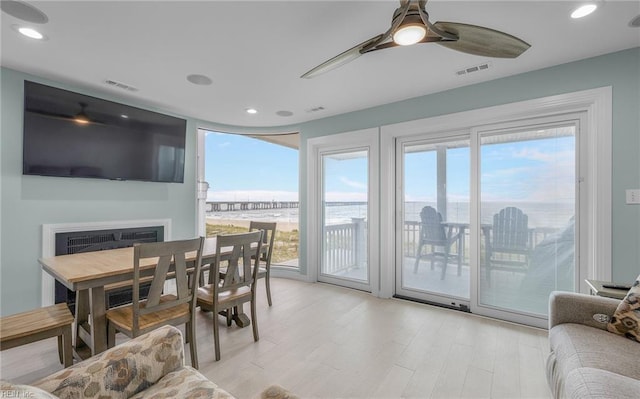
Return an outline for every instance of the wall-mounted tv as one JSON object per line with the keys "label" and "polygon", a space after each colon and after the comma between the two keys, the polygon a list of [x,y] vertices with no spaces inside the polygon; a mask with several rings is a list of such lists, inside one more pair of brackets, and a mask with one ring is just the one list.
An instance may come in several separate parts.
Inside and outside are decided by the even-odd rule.
{"label": "wall-mounted tv", "polygon": [[101,99],[28,81],[24,81],[23,175],[53,176],[182,183],[184,179],[186,120]]}

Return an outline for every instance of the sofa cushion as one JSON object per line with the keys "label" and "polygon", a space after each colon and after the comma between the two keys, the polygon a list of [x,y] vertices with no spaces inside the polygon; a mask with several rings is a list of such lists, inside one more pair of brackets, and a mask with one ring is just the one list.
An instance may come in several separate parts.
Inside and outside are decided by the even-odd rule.
{"label": "sofa cushion", "polygon": [[615,334],[611,334],[604,330],[572,323],[558,325],[552,328],[549,333],[549,342],[555,361],[553,373],[557,376],[567,376],[572,370],[584,367],[588,367],[605,370],[631,378],[640,379],[640,346],[635,342]]}
{"label": "sofa cushion", "polygon": [[190,367],[186,366],[175,371],[169,373],[162,378],[155,384],[147,389],[131,397],[131,399],[153,398],[153,399],[176,398],[187,399],[194,398],[203,398],[222,399],[233,398],[230,394],[220,388],[214,383],[209,380],[196,370]]}
{"label": "sofa cushion", "polygon": [[564,391],[561,397],[578,399],[589,398],[597,398],[608,399],[612,398],[621,399],[637,399],[640,393],[640,381],[604,370],[589,368],[580,368],[570,372],[567,376],[564,387]]}
{"label": "sofa cushion", "polygon": [[638,276],[628,293],[618,306],[610,322],[607,326],[608,331],[625,336],[636,341],[640,342],[640,276]]}
{"label": "sofa cushion", "polygon": [[170,372],[184,366],[184,353],[182,333],[174,327],[166,326],[132,340],[123,343],[109,350],[61,371],[55,373],[33,384],[63,399],[70,398],[97,398],[126,399],[133,395],[146,389],[154,384],[163,376]]}

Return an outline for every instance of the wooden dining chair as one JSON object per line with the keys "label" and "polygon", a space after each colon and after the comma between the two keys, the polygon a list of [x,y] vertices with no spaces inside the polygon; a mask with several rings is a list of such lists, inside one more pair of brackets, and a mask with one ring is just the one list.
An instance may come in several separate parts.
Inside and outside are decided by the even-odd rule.
{"label": "wooden dining chair", "polygon": [[[260,230],[264,231],[262,242],[260,260],[260,264],[257,277],[259,279],[264,278],[266,290],[268,305],[272,307],[272,299],[270,285],[270,275],[271,261],[274,244],[277,223],[273,222],[268,222],[250,221],[249,231],[255,231]],[[220,278],[224,279],[226,272],[225,268],[221,266],[220,273]],[[204,281],[202,277],[200,281]],[[210,278],[208,282],[212,282]]]}
{"label": "wooden dining chair", "polygon": [[[251,322],[253,329],[254,342],[259,340],[256,310],[256,286],[263,232],[261,230],[253,232],[225,235],[218,235],[216,241],[216,256],[210,271],[210,283],[199,288],[197,294],[197,304],[201,309],[213,312],[213,330],[216,361],[220,359],[220,349],[219,326],[217,315],[223,310],[229,322],[232,316],[237,319],[242,312],[241,308],[246,301],[251,303]],[[226,267],[225,279],[220,278],[220,267]]]}
{"label": "wooden dining chair", "polygon": [[[108,325],[108,348],[115,346],[115,334],[119,331],[132,338],[136,337],[164,325],[186,325],[185,330],[190,349],[192,367],[198,369],[198,364],[195,325],[195,316],[197,284],[198,278],[189,278],[188,274],[192,273],[197,276],[200,270],[204,238],[165,242],[134,244],[134,262],[133,299],[131,304],[110,309],[106,314]],[[140,285],[150,273],[153,277],[146,301],[140,299]],[[175,278],[176,294],[163,294],[165,282],[169,278]],[[188,254],[196,252],[195,265],[192,270],[188,270],[186,259]],[[155,267],[146,267],[155,263]]]}
{"label": "wooden dining chair", "polygon": [[250,221],[249,231],[263,230],[261,251],[259,268],[257,276],[258,279],[265,278],[265,282],[268,305],[272,307],[272,301],[270,285],[270,276],[271,260],[274,247],[274,242],[276,231],[276,222],[266,222]]}

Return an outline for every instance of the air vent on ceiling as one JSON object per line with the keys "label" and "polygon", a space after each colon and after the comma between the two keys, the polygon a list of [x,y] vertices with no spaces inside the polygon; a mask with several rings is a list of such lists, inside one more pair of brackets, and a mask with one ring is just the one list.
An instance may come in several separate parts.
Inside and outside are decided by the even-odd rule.
{"label": "air vent on ceiling", "polygon": [[321,111],[325,109],[323,106],[319,106],[317,107],[316,107],[304,110],[307,112],[308,113],[309,113]]}
{"label": "air vent on ceiling", "polygon": [[454,73],[458,76],[461,76],[476,72],[485,70],[489,69],[490,65],[490,63],[486,62],[488,63],[484,63],[477,65],[471,66],[457,71]]}
{"label": "air vent on ceiling", "polygon": [[135,87],[121,82],[119,82],[112,80],[107,79],[105,82],[107,85],[118,88],[124,90],[135,92],[139,90]]}

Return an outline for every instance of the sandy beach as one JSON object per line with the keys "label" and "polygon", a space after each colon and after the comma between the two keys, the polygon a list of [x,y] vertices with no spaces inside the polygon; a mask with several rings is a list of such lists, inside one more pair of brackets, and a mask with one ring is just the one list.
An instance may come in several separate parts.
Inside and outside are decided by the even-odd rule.
{"label": "sandy beach", "polygon": [[[206,217],[206,224],[217,225],[231,225],[240,227],[244,227],[248,229],[251,220],[243,219],[223,219]],[[279,231],[284,231],[289,232],[294,230],[298,230],[298,223],[277,221],[276,229]]]}

